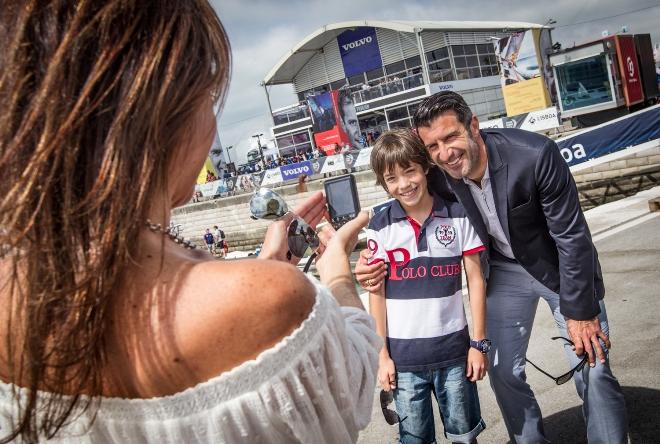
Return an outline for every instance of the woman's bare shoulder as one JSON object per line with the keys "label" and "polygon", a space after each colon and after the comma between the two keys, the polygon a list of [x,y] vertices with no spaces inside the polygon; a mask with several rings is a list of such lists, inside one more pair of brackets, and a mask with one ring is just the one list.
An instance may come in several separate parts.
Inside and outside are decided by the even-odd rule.
{"label": "woman's bare shoulder", "polygon": [[182,347],[186,360],[192,360],[201,380],[205,380],[255,357],[263,351],[273,346],[299,326],[311,313],[315,300],[315,287],[296,267],[281,262],[255,259],[238,261],[204,262],[193,267],[185,280],[179,300],[177,328],[185,342]]}

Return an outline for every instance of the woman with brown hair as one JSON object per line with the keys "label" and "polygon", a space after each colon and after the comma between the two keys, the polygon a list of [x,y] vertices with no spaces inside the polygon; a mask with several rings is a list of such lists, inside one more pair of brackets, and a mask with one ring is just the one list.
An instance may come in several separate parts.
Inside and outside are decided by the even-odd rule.
{"label": "woman with brown hair", "polygon": [[[21,440],[31,442],[52,438],[68,442],[199,442],[352,442],[370,418],[378,340],[354,290],[347,256],[366,217],[361,216],[334,235],[317,266],[324,286],[301,273],[286,260],[286,223],[292,216],[271,224],[260,256],[268,260],[216,261],[167,232],[171,207],[187,203],[217,130],[213,109],[221,109],[230,71],[229,43],[217,16],[205,0],[150,1],[18,0],[4,2],[0,22],[0,177],[0,441]],[[326,204],[319,192],[301,204],[296,212],[313,226],[322,218]]]}

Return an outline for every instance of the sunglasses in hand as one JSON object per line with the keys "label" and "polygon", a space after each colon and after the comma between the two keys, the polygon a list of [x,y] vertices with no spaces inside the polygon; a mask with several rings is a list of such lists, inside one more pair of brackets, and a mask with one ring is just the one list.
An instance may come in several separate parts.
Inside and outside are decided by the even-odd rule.
{"label": "sunglasses in hand", "polygon": [[386,421],[390,425],[394,425],[403,421],[408,417],[400,418],[399,415],[395,411],[388,408],[388,406],[393,400],[393,392],[381,390],[380,393],[380,404],[383,415]]}
{"label": "sunglasses in hand", "polygon": [[[557,385],[561,385],[569,381],[573,376],[577,372],[582,371],[588,360],[588,355],[585,353],[581,361],[572,369],[566,373],[559,376],[555,377],[543,370],[531,361],[526,358],[524,359],[542,373],[550,378],[554,380]],[[557,337],[551,337],[552,340],[562,339],[572,346],[575,344],[569,339],[564,337],[559,336]]]}

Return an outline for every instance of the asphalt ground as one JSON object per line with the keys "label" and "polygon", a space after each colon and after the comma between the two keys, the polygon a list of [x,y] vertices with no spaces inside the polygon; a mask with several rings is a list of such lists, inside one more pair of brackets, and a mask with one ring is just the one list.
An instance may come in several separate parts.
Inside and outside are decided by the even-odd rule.
{"label": "asphalt ground", "polygon": [[[633,197],[601,206],[585,213],[599,254],[606,287],[605,301],[609,320],[611,342],[610,359],[611,366],[622,387],[627,406],[629,423],[629,438],[631,443],[660,443],[660,212],[649,213],[647,201],[651,198],[660,196],[660,186]],[[560,386],[528,365],[526,373],[543,413],[547,438],[556,443],[587,443],[586,430],[581,411],[581,402],[571,381]],[[569,370],[560,347],[552,347],[551,337],[556,335],[557,330],[547,304],[540,299],[527,356],[551,374],[559,375]],[[478,383],[482,415],[488,427],[478,436],[479,443],[508,443],[509,438],[487,378]],[[360,435],[358,443],[398,443],[398,428],[387,424],[383,418],[378,399],[378,387],[374,394],[372,421]],[[434,402],[437,443],[446,443],[440,419]]]}

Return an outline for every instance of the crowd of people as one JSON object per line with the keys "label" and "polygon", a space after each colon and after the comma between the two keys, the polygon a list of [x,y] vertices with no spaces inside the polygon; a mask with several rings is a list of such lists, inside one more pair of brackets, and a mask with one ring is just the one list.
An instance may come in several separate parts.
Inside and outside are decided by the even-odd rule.
{"label": "crowd of people", "polygon": [[[487,373],[511,440],[518,443],[547,443],[540,409],[525,376],[525,356],[539,299],[545,300],[553,314],[571,371],[554,380],[559,384],[574,378],[590,442],[627,442],[626,404],[607,357],[610,344],[601,269],[569,169],[552,140],[516,129],[479,129],[478,121],[460,95],[444,91],[422,101],[414,117],[415,131],[391,131],[377,139],[370,165],[394,200],[375,208],[371,221],[365,211],[335,232],[328,223],[319,231],[318,279],[300,272],[287,240],[289,226],[298,216],[315,230],[328,211],[324,195],[317,191],[268,226],[258,260],[216,261],[212,255],[227,248],[226,235],[216,226],[205,231],[206,252],[169,231],[171,209],[188,201],[217,132],[216,111],[223,106],[230,76],[230,43],[219,19],[207,0],[127,2],[123,0],[10,2],[0,16],[0,107],[4,110],[0,136],[0,379],[0,442],[207,442],[352,443],[371,420],[375,384],[380,383],[382,412],[389,423],[399,425],[399,441],[405,444],[435,441],[431,399],[435,395],[442,413],[445,436],[453,442],[474,442],[484,427],[475,384]],[[368,224],[368,247],[353,271],[349,260],[359,233]],[[468,326],[460,295],[462,268],[467,275],[473,324]],[[357,294],[354,275],[370,294],[371,316],[365,311]],[[390,394],[398,412],[386,409]]]}

